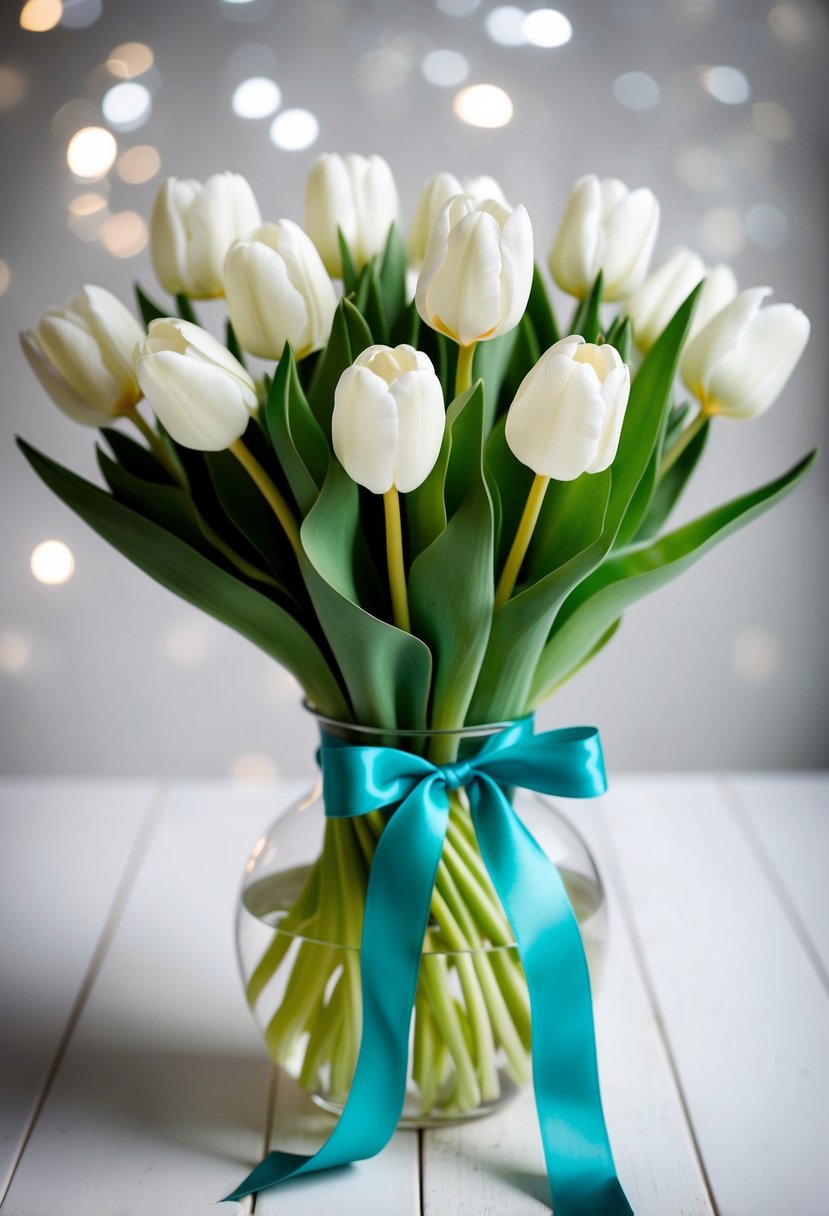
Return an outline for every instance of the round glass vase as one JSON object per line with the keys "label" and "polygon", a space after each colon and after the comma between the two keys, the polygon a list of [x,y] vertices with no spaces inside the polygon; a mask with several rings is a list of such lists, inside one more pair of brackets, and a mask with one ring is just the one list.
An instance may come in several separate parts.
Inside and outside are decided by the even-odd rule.
{"label": "round glass vase", "polygon": [[[272,1057],[323,1109],[339,1115],[347,1097],[357,1059],[361,1033],[360,938],[365,894],[376,842],[394,808],[346,819],[326,819],[320,779],[306,795],[282,812],[255,845],[245,868],[237,914],[238,957],[248,1002]],[[433,895],[410,1034],[409,1071],[401,1126],[426,1127],[483,1116],[503,1106],[531,1080],[529,1003],[525,979],[510,927],[480,858],[465,791],[451,791],[449,827]],[[513,807],[559,871],[576,914],[595,992],[606,943],[606,899],[595,863],[584,840],[546,797],[522,789],[511,793]],[[322,730],[350,745],[395,747],[443,763],[470,757],[504,724],[453,731],[390,732],[318,719]]]}

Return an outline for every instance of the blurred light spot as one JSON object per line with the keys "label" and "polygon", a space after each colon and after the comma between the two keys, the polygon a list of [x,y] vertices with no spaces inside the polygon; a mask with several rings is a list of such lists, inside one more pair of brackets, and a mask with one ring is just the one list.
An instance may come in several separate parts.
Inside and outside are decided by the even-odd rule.
{"label": "blurred light spot", "polygon": [[462,121],[470,125],[483,128],[497,128],[506,125],[513,118],[514,109],[512,101],[508,94],[498,86],[487,84],[479,84],[464,88],[456,94],[453,105],[455,115]]}
{"label": "blurred light spot", "polygon": [[69,142],[67,150],[67,162],[70,169],[75,175],[82,178],[95,179],[105,176],[114,163],[117,153],[117,144],[113,135],[105,128],[90,126],[75,133]]}
{"label": "blurred light spot", "polygon": [[319,123],[314,114],[304,109],[287,109],[278,115],[270,126],[269,136],[273,144],[280,149],[298,151],[309,147],[317,140],[319,133]]}
{"label": "blurred light spot", "polygon": [[51,131],[58,140],[68,142],[73,134],[84,127],[98,124],[100,120],[100,107],[87,99],[75,98],[63,104],[57,111],[51,121]]}
{"label": "blurred light spot", "polygon": [[30,562],[31,572],[40,583],[51,585],[57,585],[67,582],[72,576],[75,569],[75,561],[72,552],[67,545],[60,541],[52,539],[42,542],[36,546],[31,555]]}
{"label": "blurred light spot", "polygon": [[731,159],[740,166],[756,176],[763,177],[767,176],[772,169],[773,161],[773,156],[770,143],[751,131],[737,133],[730,142],[730,149]]}
{"label": "blurred light spot", "polygon": [[127,81],[115,85],[107,91],[102,100],[102,111],[105,118],[111,125],[122,130],[133,130],[143,124],[150,115],[152,99],[149,90],[141,83]]}
{"label": "blurred light spot", "polygon": [[509,5],[495,7],[486,17],[485,24],[487,33],[491,39],[499,45],[508,46],[519,46],[527,44],[524,26],[527,13],[516,6]]}
{"label": "blurred light spot", "polygon": [[150,145],[138,145],[122,153],[117,162],[116,171],[123,182],[130,184],[140,184],[150,180],[158,173],[161,166],[161,159],[158,150]]}
{"label": "blurred light spot", "polygon": [[793,123],[789,112],[780,104],[773,102],[758,102],[751,107],[752,121],[756,131],[765,138],[776,141],[788,139],[793,134]]}
{"label": "blurred light spot", "polygon": [[215,648],[215,634],[207,622],[197,618],[183,620],[168,627],[162,636],[162,648],[165,655],[175,665],[185,668],[195,668],[203,665],[211,656]]}
{"label": "blurred light spot", "polygon": [[749,81],[742,71],[732,66],[721,65],[705,69],[702,74],[702,83],[707,92],[719,102],[729,105],[737,105],[742,104],[749,100],[751,93]]}
{"label": "blurred light spot", "polygon": [[86,242],[93,242],[99,239],[106,221],[110,218],[109,207],[105,206],[100,209],[85,215],[77,215],[70,211],[68,219],[68,226],[75,236]]}
{"label": "blurred light spot", "polygon": [[278,776],[279,770],[274,761],[264,753],[249,753],[238,756],[233,762],[230,769],[230,775],[233,780],[241,782],[269,782],[275,780]]}
{"label": "blurred light spot", "polygon": [[535,46],[545,48],[555,48],[566,44],[572,39],[573,31],[572,24],[566,16],[556,9],[543,8],[531,11],[524,17],[522,29],[525,40]]}
{"label": "blurred light spot", "polygon": [[60,22],[63,12],[62,0],[27,0],[21,11],[19,21],[22,29],[32,32],[46,32],[54,28]]}
{"label": "blurred light spot", "polygon": [[135,256],[147,245],[148,233],[146,222],[140,214],[134,211],[127,210],[114,214],[107,219],[101,230],[101,240],[106,250],[114,256],[120,258],[127,258]]}
{"label": "blurred light spot", "polygon": [[3,65],[0,69],[0,111],[10,110],[21,101],[27,90],[27,79],[23,72],[14,67]]}
{"label": "blurred light spot", "polygon": [[768,682],[779,668],[779,643],[774,634],[766,628],[759,626],[745,628],[738,633],[733,642],[731,658],[733,672],[746,683],[759,685]]}
{"label": "blurred light spot", "polygon": [[751,206],[746,217],[746,229],[750,238],[757,244],[767,249],[776,249],[782,246],[788,237],[789,225],[785,215],[775,207],[769,204],[762,203]]}
{"label": "blurred light spot", "polygon": [[147,45],[139,42],[128,42],[116,46],[110,53],[106,62],[106,66],[111,74],[122,79],[128,80],[138,76],[149,70],[153,66],[154,60],[153,50]]}
{"label": "blurred light spot", "polygon": [[247,119],[258,119],[271,116],[279,107],[282,99],[281,91],[275,81],[266,77],[256,76],[242,81],[233,92],[231,104],[234,112],[237,116]]}
{"label": "blurred light spot", "polygon": [[728,183],[730,175],[728,163],[725,157],[715,149],[703,144],[690,144],[680,146],[674,154],[673,165],[675,174],[680,181],[689,188],[703,192],[716,192]]}
{"label": "blurred light spot", "polygon": [[25,666],[30,656],[31,646],[27,638],[18,630],[11,626],[0,631],[0,671],[12,674],[20,672]]}
{"label": "blurred light spot", "polygon": [[745,229],[740,215],[731,208],[721,207],[709,211],[703,218],[701,229],[703,239],[714,254],[727,257],[735,255],[743,248],[745,241]]}
{"label": "blurred light spot", "polygon": [[10,286],[12,277],[10,268],[8,264],[4,259],[0,259],[0,296],[5,295]]}
{"label": "blurred light spot", "polygon": [[661,98],[661,92],[658,84],[650,75],[642,71],[633,71],[624,73],[615,79],[613,86],[613,92],[616,99],[624,108],[633,111],[643,111],[657,106]]}
{"label": "blurred light spot", "polygon": [[439,87],[450,87],[460,84],[467,78],[470,68],[468,60],[459,52],[447,49],[438,49],[430,52],[422,59],[421,70],[424,77],[429,83]]}
{"label": "blurred light spot", "polygon": [[90,192],[73,197],[67,205],[71,214],[78,217],[82,217],[94,214],[107,206],[107,198],[102,194],[95,192]]}
{"label": "blurred light spot", "polygon": [[435,0],[437,9],[446,15],[455,18],[462,18],[470,15],[479,8],[481,0]]}
{"label": "blurred light spot", "polygon": [[60,22],[65,28],[82,29],[91,26],[102,15],[103,9],[102,0],[63,0],[63,14]]}
{"label": "blurred light spot", "polygon": [[388,46],[368,51],[361,56],[357,64],[357,77],[360,84],[371,91],[380,92],[389,92],[401,86],[409,76],[411,69],[410,58],[397,46]]}
{"label": "blurred light spot", "polygon": [[802,43],[809,37],[809,28],[808,23],[802,11],[790,4],[781,4],[772,8],[768,15],[768,21],[771,31],[779,40],[789,43]]}

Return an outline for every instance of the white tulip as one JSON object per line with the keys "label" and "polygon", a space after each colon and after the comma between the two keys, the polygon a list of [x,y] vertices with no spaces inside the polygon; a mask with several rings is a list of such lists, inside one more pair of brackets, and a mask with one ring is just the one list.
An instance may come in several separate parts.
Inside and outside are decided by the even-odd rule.
{"label": "white tulip", "polygon": [[332,421],[332,440],[335,454],[352,479],[374,493],[385,494],[393,487],[402,492],[411,491],[421,484],[432,470],[440,452],[445,426],[445,409],[441,386],[428,356],[407,345],[392,347],[377,345],[366,349],[341,376],[336,388]]}
{"label": "white tulip", "polygon": [[131,411],[142,395],[134,371],[132,356],[136,343],[144,337],[143,328],[125,306],[104,288],[86,286],[72,297],[65,308],[50,308],[41,318],[36,330],[20,334],[23,352],[42,386],[64,413],[79,423],[99,427],[109,418]]}
{"label": "white tulip", "polygon": [[298,359],[323,347],[328,339],[337,302],[333,285],[310,238],[291,220],[283,220],[274,224],[266,224],[255,230],[248,241],[237,241],[229,250],[224,267],[225,291],[229,315],[237,338],[244,349],[259,357],[277,360],[281,357],[286,341],[290,342]]}
{"label": "white tulip", "polygon": [[634,339],[638,347],[644,352],[648,351],[663,332],[679,308],[693,289],[705,277],[705,268],[701,258],[687,248],[680,247],[674,251],[649,274],[632,295],[625,306],[625,311],[631,321]]}
{"label": "white tulip", "polygon": [[580,336],[570,336],[559,341],[545,353],[522,381],[507,415],[506,440],[514,455],[537,474],[561,481],[573,480],[585,472],[596,473],[609,467],[616,455],[630,389],[630,372],[612,345],[587,344]]}
{"label": "white tulip", "polygon": [[719,312],[736,297],[738,288],[736,277],[732,269],[724,264],[717,264],[706,271],[705,280],[696,304],[689,331],[688,342]]}
{"label": "white tulip", "polygon": [[737,418],[749,418],[761,414],[773,404],[797,363],[809,337],[810,323],[804,313],[789,303],[761,307],[771,289],[763,287],[743,291],[710,320],[687,345],[680,364],[681,379],[700,401],[705,414],[722,414]]}
{"label": "white tulip", "polygon": [[223,266],[226,254],[234,241],[247,238],[252,231],[261,224],[261,215],[250,185],[241,175],[225,172],[210,176],[203,185],[196,180],[169,178],[164,181],[155,198],[151,216],[150,231],[151,252],[155,272],[162,286],[172,294],[181,293],[194,298],[213,298],[223,295]]}
{"label": "white tulip", "polygon": [[607,300],[620,300],[631,294],[645,277],[657,235],[660,211],[658,201],[649,189],[642,188],[630,191],[620,180],[587,175],[576,182],[570,195],[549,258],[551,272],[557,284],[565,291],[580,298],[588,295],[600,270],[603,274],[604,296]]}
{"label": "white tulip", "polygon": [[527,306],[533,275],[533,237],[531,223],[525,207],[519,206],[513,211],[493,199],[477,203],[468,195],[460,195],[449,201],[440,211],[431,232],[416,292],[416,306],[421,318],[433,328],[447,335],[464,347],[508,332],[518,324]]}
{"label": "white tulip", "polygon": [[440,172],[428,180],[419,196],[409,234],[408,245],[409,260],[415,266],[420,267],[424,260],[430,234],[435,221],[442,207],[458,194],[468,194],[477,204],[487,199],[493,199],[505,207],[509,206],[498,183],[491,176],[485,175],[460,180],[451,173]]}
{"label": "white tulip", "polygon": [[358,271],[385,247],[390,227],[399,217],[399,200],[392,172],[386,161],[376,155],[371,156],[323,154],[313,166],[306,184],[306,230],[316,247],[328,272],[335,277],[342,277],[343,272],[338,233],[340,229]]}
{"label": "white tulip", "polygon": [[138,380],[148,401],[163,425],[175,441],[186,447],[204,451],[223,451],[244,434],[251,414],[257,407],[257,398],[253,380],[245,369],[218,340],[198,326],[178,319],[166,318],[152,321],[146,338],[135,350],[135,363]]}

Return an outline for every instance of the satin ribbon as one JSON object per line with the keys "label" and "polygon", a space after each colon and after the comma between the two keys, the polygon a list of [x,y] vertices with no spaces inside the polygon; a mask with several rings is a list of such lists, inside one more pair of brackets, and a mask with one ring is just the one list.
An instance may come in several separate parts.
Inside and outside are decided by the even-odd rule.
{"label": "satin ribbon", "polygon": [[633,1216],[616,1174],[601,1106],[588,970],[576,919],[558,871],[513,810],[503,789],[514,786],[574,798],[599,796],[607,788],[598,730],[578,727],[534,735],[530,717],[489,738],[475,756],[443,766],[393,748],[346,745],[324,733],[320,752],[326,815],[343,819],[398,804],[378,842],[368,881],[361,946],[362,1036],[353,1082],[343,1113],[326,1143],[312,1156],[272,1151],[226,1199],[235,1200],[290,1178],[367,1158],[379,1152],[392,1137],[405,1101],[410,1023],[434,883],[448,824],[450,790],[467,789],[481,855],[512,927],[528,985],[532,1020],[531,1047],[535,1098],[555,1216]]}

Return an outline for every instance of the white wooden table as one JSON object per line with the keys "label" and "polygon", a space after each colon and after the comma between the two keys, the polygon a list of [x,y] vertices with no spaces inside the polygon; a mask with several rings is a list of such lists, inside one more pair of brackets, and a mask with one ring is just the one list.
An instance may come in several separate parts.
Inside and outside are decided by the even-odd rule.
{"label": "white wooden table", "polygon": [[[0,1200],[3,1216],[204,1216],[253,1210],[242,1205],[214,1206],[270,1145],[294,1148],[325,1125],[271,1070],[243,999],[234,958],[232,923],[238,881],[250,845],[297,788],[186,782],[159,788],[143,782],[6,780],[0,786]],[[638,1216],[827,1216],[829,1194],[829,776],[619,777],[601,802],[563,804],[593,845],[608,888],[612,915],[608,961],[596,1012],[605,1107],[619,1172]],[[257,1198],[256,1216],[531,1216],[548,1211],[539,1139],[529,1098],[474,1126],[399,1136],[372,1162],[281,1187]]]}

